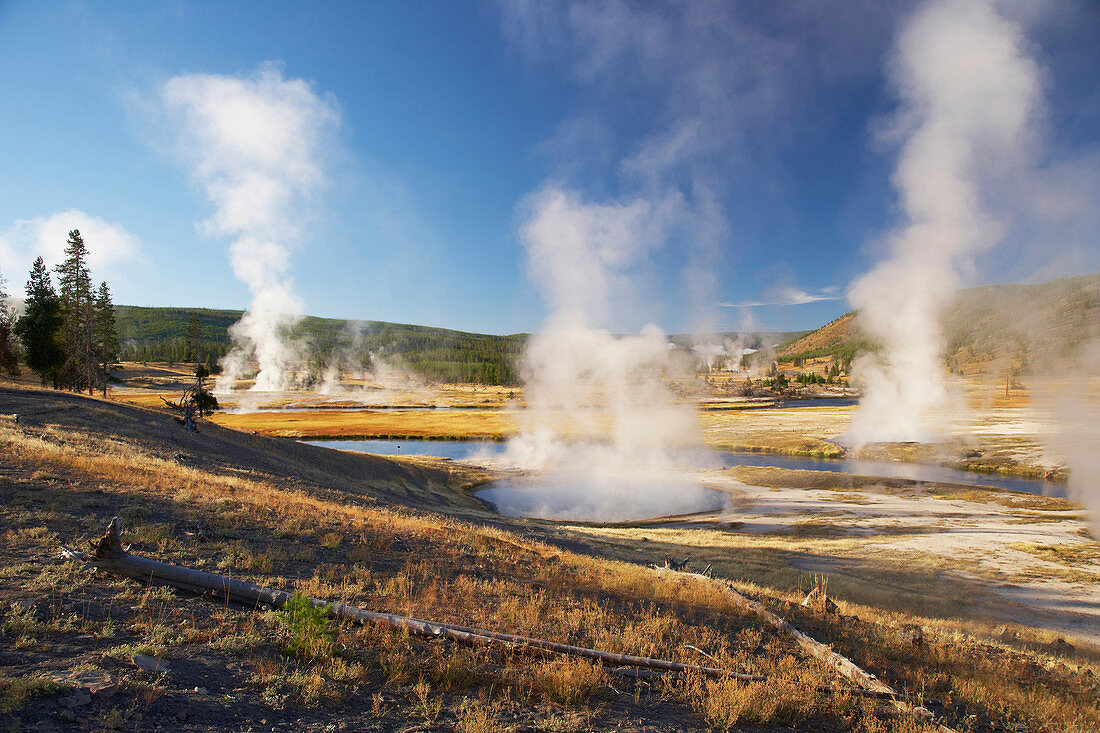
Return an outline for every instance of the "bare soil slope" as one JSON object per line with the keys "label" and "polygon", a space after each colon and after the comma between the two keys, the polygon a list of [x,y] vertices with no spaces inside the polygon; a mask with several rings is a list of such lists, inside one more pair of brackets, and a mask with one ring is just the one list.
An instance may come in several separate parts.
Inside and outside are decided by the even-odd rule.
{"label": "bare soil slope", "polygon": [[859,337],[855,313],[851,312],[844,315],[791,343],[777,349],[777,356],[782,358],[797,354],[825,350],[854,341]]}
{"label": "bare soil slope", "polygon": [[[1100,335],[1100,273],[1066,278],[1038,284],[993,285],[962,290],[944,315],[945,359],[953,372],[970,376],[988,374],[996,377],[1007,371],[1015,375],[1042,373],[1075,356],[1080,346]],[[847,356],[866,347],[855,313],[849,313],[777,350],[778,357],[841,355]]]}

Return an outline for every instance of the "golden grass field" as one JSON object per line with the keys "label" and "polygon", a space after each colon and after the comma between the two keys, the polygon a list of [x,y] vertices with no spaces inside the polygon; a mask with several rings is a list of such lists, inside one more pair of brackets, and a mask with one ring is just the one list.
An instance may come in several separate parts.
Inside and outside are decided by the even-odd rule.
{"label": "golden grass field", "polygon": [[236,429],[283,437],[310,438],[401,438],[502,440],[517,433],[517,409],[483,410],[362,410],[326,410],[320,409],[297,412],[285,412],[217,413],[213,418],[214,423]]}

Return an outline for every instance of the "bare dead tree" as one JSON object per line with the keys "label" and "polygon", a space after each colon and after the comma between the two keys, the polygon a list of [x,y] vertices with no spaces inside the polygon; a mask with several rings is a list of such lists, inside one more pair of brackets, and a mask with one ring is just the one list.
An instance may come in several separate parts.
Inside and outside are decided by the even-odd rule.
{"label": "bare dead tree", "polygon": [[188,386],[178,400],[172,401],[161,398],[165,405],[180,414],[179,421],[190,431],[197,431],[196,422],[197,418],[209,417],[218,407],[217,400],[206,387],[206,379],[210,376],[204,365],[199,364],[195,370],[196,382]]}

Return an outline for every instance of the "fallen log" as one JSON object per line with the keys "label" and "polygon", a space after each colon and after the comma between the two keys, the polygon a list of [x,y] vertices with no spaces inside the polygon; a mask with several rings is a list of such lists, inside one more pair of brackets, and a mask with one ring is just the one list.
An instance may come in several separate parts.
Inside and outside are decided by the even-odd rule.
{"label": "fallen log", "polygon": [[[907,703],[906,697],[828,646],[807,635],[757,601],[751,599],[738,592],[726,580],[689,572],[676,572],[677,577],[692,578],[706,582],[719,590],[737,606],[751,612],[767,625],[792,637],[801,649],[814,658],[823,662],[870,693],[889,701],[896,711],[904,715],[918,715],[927,719],[935,717],[925,707],[914,707]],[[940,733],[957,733],[952,729],[936,720],[936,730]],[[666,575],[663,568],[655,567],[659,575]]]}
{"label": "fallen log", "polygon": [[[608,652],[523,636],[454,625],[371,611],[310,598],[312,606],[327,608],[334,618],[388,626],[426,637],[443,638],[474,645],[503,647],[514,650],[547,652],[588,658],[610,665],[674,672],[695,672],[711,678],[722,678],[748,682],[762,682],[768,679],[764,676],[652,658]],[[62,558],[84,562],[99,570],[145,583],[164,585],[228,602],[281,607],[293,600],[294,594],[215,574],[161,562],[131,554],[121,544],[121,521],[116,516],[90,554],[62,546]],[[829,694],[838,692],[890,701],[900,696],[897,692],[857,688],[839,688],[821,684],[816,691]],[[694,574],[678,573],[680,577]]]}
{"label": "fallen log", "polygon": [[[111,522],[91,555],[63,547],[63,557],[86,562],[97,569],[143,582],[166,585],[186,591],[214,597],[223,602],[262,604],[281,607],[293,599],[293,594],[224,576],[168,564],[131,554],[123,548],[120,540],[121,522],[116,516]],[[459,626],[371,611],[310,598],[311,605],[328,608],[332,617],[366,623],[375,623],[406,630],[422,636],[448,638],[456,641],[481,645],[533,649],[588,658],[619,666],[632,666],[676,672],[697,672],[713,678],[731,678],[743,681],[765,681],[764,676],[585,648],[528,637]]]}

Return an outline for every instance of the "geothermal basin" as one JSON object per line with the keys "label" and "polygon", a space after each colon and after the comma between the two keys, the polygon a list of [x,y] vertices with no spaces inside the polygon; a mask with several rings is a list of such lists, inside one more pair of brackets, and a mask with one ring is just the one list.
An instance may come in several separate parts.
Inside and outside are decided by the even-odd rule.
{"label": "geothermal basin", "polygon": [[[726,512],[733,506],[730,493],[702,486],[701,470],[739,466],[766,466],[790,469],[820,471],[1002,489],[1044,496],[1065,497],[1065,485],[1052,482],[961,471],[940,465],[852,459],[820,459],[761,453],[737,453],[704,449],[679,452],[675,457],[676,470],[649,470],[628,465],[600,473],[582,469],[542,473],[537,472],[505,478],[474,495],[502,515],[568,521],[618,522]],[[510,469],[506,443],[450,440],[309,440],[310,445],[384,455],[428,455]]]}
{"label": "geothermal basin", "polygon": [[[798,470],[822,471],[920,481],[969,485],[1008,490],[1059,498],[1066,498],[1066,485],[1057,482],[959,470],[940,465],[895,461],[801,457],[774,453],[721,451],[704,449],[690,453],[682,462],[697,468],[727,468],[735,466],[762,466]],[[328,439],[301,441],[315,446],[383,455],[428,455],[459,461],[492,462],[505,454],[506,444],[500,442],[478,441],[409,439],[405,440],[352,440]]]}

